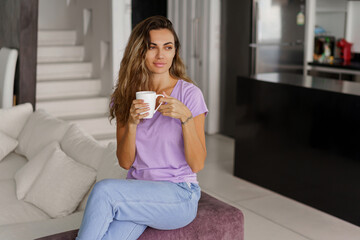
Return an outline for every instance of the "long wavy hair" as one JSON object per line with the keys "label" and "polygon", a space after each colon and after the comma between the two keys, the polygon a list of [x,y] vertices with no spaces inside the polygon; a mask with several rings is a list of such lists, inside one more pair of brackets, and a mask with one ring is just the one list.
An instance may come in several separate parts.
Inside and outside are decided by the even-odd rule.
{"label": "long wavy hair", "polygon": [[123,58],[121,62],[118,78],[118,82],[112,95],[111,94],[110,109],[110,121],[115,118],[118,124],[124,125],[127,123],[130,113],[130,109],[132,102],[136,97],[136,91],[146,91],[151,90],[150,87],[151,73],[146,66],[145,61],[146,54],[150,44],[150,31],[158,29],[168,29],[173,34],[175,43],[175,54],[169,73],[171,77],[184,80],[188,82],[193,83],[191,79],[187,77],[184,63],[179,55],[180,47],[180,42],[170,20],[162,16],[153,16],[144,20],[135,26],[131,34],[125,50]]}

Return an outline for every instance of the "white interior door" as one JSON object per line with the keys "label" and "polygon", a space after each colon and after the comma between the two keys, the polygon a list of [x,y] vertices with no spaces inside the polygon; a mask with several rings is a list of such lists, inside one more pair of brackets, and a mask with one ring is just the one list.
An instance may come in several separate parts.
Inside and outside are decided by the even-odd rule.
{"label": "white interior door", "polygon": [[205,130],[208,134],[218,133],[219,129],[219,117],[220,95],[220,0],[168,0],[168,17],[173,23],[180,40],[182,47],[180,54],[185,63],[189,77],[194,81],[202,91],[210,113],[206,119]]}

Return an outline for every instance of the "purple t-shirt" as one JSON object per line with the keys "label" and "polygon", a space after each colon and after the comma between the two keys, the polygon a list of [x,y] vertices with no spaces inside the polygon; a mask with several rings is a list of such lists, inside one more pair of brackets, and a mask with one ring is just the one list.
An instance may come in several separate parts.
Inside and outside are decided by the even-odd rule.
{"label": "purple t-shirt", "polygon": [[[165,116],[157,111],[151,119],[142,120],[137,126],[136,141],[136,151],[135,160],[132,166],[128,172],[127,178],[130,179],[179,182],[188,182],[197,183],[196,173],[193,173],[185,158],[183,134],[180,120]],[[194,117],[203,113],[207,114],[208,110],[201,91],[198,87],[183,80],[178,80],[170,96],[176,98],[186,105]]]}

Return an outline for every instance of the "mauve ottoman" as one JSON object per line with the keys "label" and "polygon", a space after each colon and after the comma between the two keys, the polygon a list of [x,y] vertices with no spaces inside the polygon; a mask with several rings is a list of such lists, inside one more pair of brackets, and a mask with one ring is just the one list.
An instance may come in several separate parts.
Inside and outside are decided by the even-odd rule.
{"label": "mauve ottoman", "polygon": [[[174,230],[158,230],[148,227],[140,237],[139,240],[244,240],[244,218],[243,214],[240,210],[225,203],[203,192],[202,193],[199,203],[197,216],[193,222],[182,228]],[[73,230],[71,231],[65,232],[37,239],[38,240],[74,240],[77,235],[78,230]]]}

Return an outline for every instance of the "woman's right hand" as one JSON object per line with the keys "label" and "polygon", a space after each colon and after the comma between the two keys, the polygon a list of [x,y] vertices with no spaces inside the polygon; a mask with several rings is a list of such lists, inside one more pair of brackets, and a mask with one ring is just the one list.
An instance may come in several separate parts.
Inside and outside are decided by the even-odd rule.
{"label": "woman's right hand", "polygon": [[144,100],[140,99],[136,99],[134,100],[133,101],[130,110],[130,114],[128,122],[129,124],[138,125],[140,121],[140,119],[142,119],[147,116],[150,113],[140,114],[150,110],[149,105],[150,104],[144,103]]}

